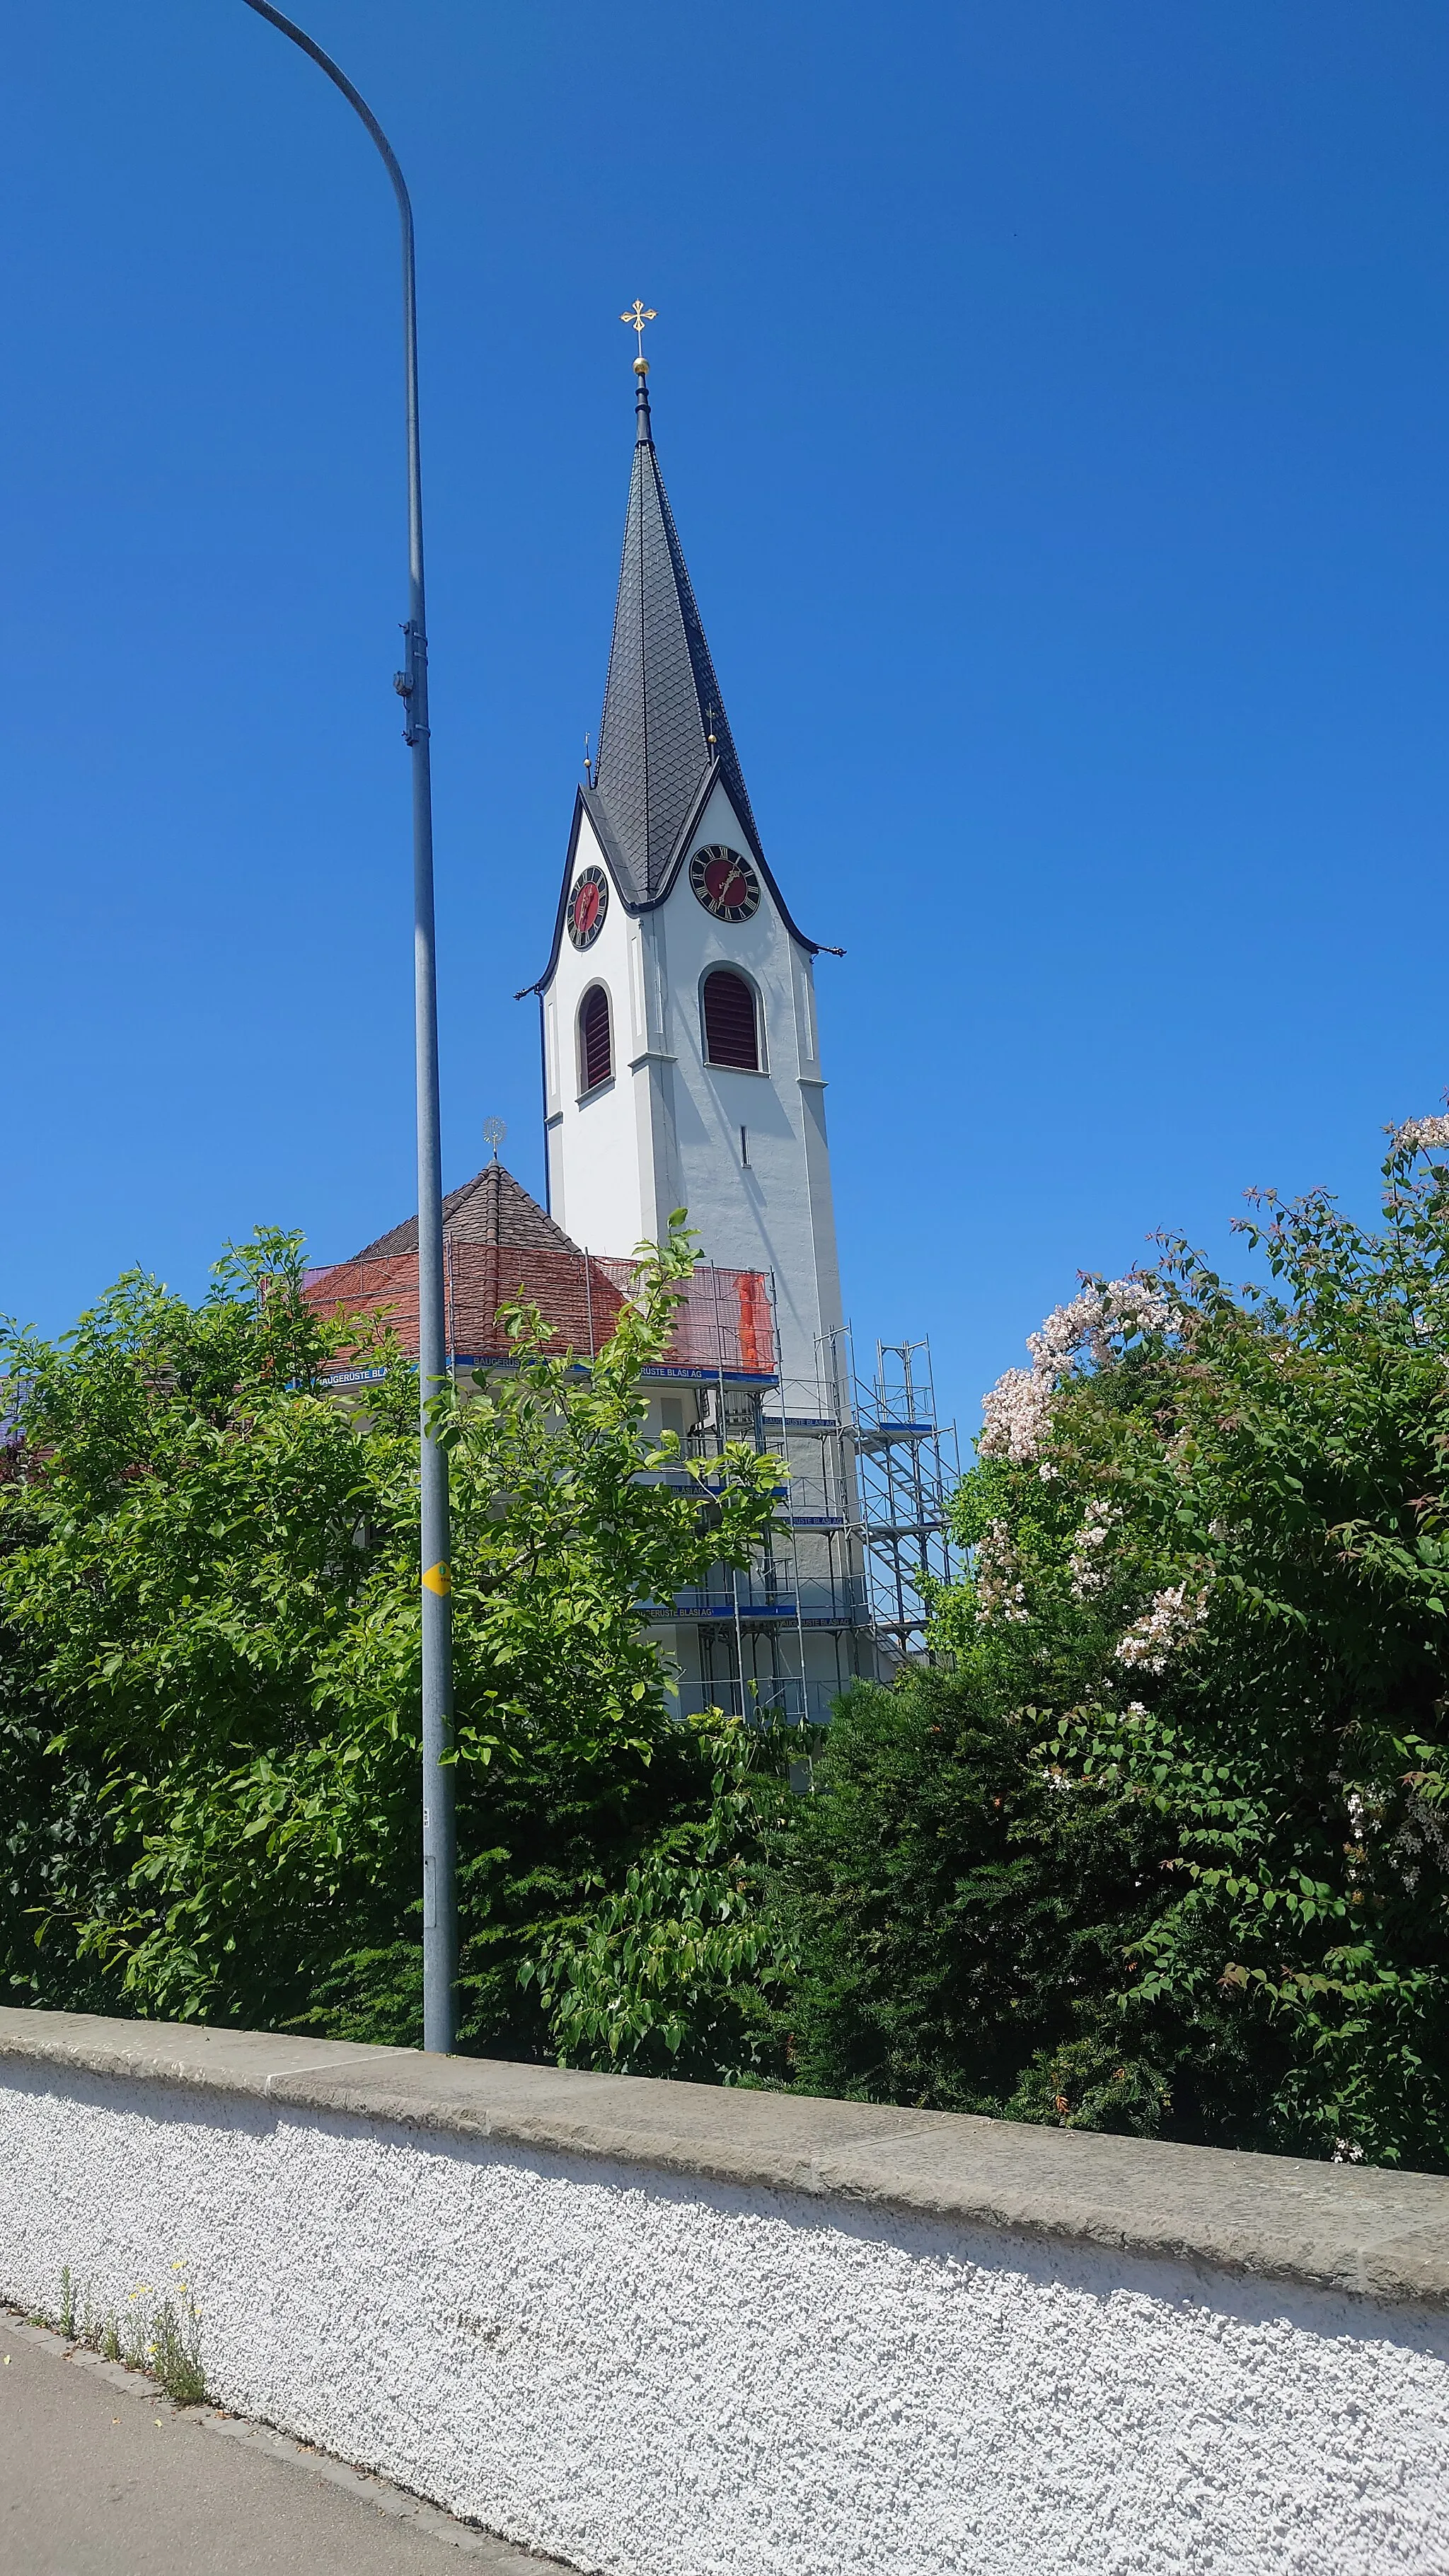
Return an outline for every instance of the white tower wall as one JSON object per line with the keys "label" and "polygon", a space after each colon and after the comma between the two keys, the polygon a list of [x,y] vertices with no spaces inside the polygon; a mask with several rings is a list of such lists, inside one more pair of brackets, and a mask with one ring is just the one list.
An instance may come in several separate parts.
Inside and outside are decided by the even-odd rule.
{"label": "white tower wall", "polygon": [[[713,843],[748,847],[723,785],[716,783],[664,899],[631,918],[614,887],[603,930],[582,954],[565,941],[544,999],[552,1214],[573,1238],[600,1252],[629,1252],[638,1238],[662,1234],[672,1209],[684,1205],[709,1263],[771,1274],[784,1374],[807,1380],[822,1371],[822,1347],[842,1320],[811,953],[790,931],[764,882],[754,918],[734,925],[715,920],[693,895],[687,864],[695,849]],[[712,1066],[705,1057],[701,988],[709,968],[733,966],[755,987],[762,1039],[760,1072]],[[584,994],[597,982],[609,991],[614,1039],[614,1078],[590,1095],[579,1088],[577,1021]],[[605,860],[584,817],[573,872]]]}

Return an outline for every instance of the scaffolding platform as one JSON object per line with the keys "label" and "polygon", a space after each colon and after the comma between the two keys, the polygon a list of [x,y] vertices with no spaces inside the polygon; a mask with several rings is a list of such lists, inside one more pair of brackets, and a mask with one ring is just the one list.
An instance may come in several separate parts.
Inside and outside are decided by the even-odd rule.
{"label": "scaffolding platform", "polygon": [[[587,1364],[612,1336],[640,1275],[638,1262],[547,1247],[478,1243],[447,1235],[444,1244],[445,1337],[454,1368],[509,1365],[518,1354],[499,1316],[510,1307],[536,1305],[558,1350]],[[776,1339],[767,1275],[701,1264],[684,1283],[668,1348],[649,1376],[695,1382],[719,1378],[761,1388],[776,1385]],[[418,1348],[418,1260],[414,1250],[329,1264],[304,1273],[303,1292],[318,1313],[345,1320],[357,1314],[387,1325],[404,1353],[415,1358]],[[333,1374],[335,1381],[349,1382],[345,1355]]]}
{"label": "scaffolding platform", "polygon": [[[814,1377],[782,1378],[770,1275],[700,1264],[686,1283],[667,1352],[645,1373],[651,1438],[672,1431],[709,1489],[709,1462],[737,1440],[781,1458],[776,1532],[748,1574],[718,1577],[645,1614],[677,1672],[682,1705],[827,1722],[833,1702],[857,1678],[883,1678],[928,1651],[929,1585],[954,1576],[947,1501],[957,1473],[953,1428],[938,1426],[928,1343],[876,1343],[871,1370],[859,1372],[848,1330],[817,1347]],[[518,1353],[499,1310],[536,1305],[552,1335],[550,1345],[584,1374],[615,1329],[639,1278],[639,1264],[548,1245],[478,1242],[452,1236],[445,1241],[445,1321],[451,1368],[461,1381],[517,1365]],[[417,1252],[399,1248],[308,1271],[304,1290],[319,1313],[385,1323],[406,1355],[418,1351]],[[355,1353],[340,1352],[330,1383],[362,1391],[382,1374],[358,1334]],[[693,1483],[661,1470],[661,1483]]]}

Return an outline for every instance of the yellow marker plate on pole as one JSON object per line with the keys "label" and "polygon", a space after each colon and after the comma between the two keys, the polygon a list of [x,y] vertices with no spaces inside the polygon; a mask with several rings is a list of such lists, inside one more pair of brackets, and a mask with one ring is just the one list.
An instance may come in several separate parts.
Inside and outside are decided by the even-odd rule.
{"label": "yellow marker plate on pole", "polygon": [[424,1587],[440,1598],[448,1596],[452,1588],[450,1567],[446,1561],[440,1561],[422,1574],[421,1580]]}

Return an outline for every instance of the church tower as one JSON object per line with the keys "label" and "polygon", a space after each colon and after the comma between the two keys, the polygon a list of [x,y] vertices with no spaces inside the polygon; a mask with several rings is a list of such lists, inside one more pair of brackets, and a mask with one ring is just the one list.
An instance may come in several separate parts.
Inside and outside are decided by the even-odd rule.
{"label": "church tower", "polygon": [[685,1206],[710,1264],[771,1275],[784,1377],[811,1380],[827,1373],[841,1309],[813,969],[818,947],[796,925],[765,857],[653,445],[646,359],[636,360],[636,437],[603,716],[591,778],[576,798],[550,959],[541,981],[550,1211],[575,1242],[614,1256],[666,1231],[670,1211]]}
{"label": "church tower", "polygon": [[[550,1210],[544,1211],[496,1160],[443,1201],[448,1349],[460,1387],[484,1386],[512,1357],[498,1311],[511,1298],[537,1302],[564,1350],[593,1355],[611,1332],[633,1277],[629,1256],[684,1206],[704,1254],[668,1349],[641,1387],[650,1433],[681,1441],[680,1486],[733,1438],[779,1457],[783,1468],[774,1527],[748,1568],[710,1567],[696,1587],[649,1606],[647,1620],[685,1717],[716,1709],[822,1723],[855,1675],[890,1671],[926,1646],[931,1577],[951,1579],[946,1475],[924,1342],[877,1345],[873,1372],[861,1380],[842,1323],[813,969],[818,947],[797,925],[766,859],[654,449],[646,364],[636,360],[636,434],[598,757],[576,798],[548,965],[536,986],[542,1019]],[[325,1313],[381,1306],[416,1348],[417,1220],[411,1217],[338,1266],[312,1274],[308,1293]],[[765,1275],[775,1334],[761,1333]]]}

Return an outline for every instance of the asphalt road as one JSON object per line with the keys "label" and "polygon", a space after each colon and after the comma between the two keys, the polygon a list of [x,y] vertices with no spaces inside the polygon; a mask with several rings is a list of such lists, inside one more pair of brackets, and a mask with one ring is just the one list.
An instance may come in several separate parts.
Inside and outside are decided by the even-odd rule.
{"label": "asphalt road", "polygon": [[378,2482],[311,2455],[277,2436],[196,2410],[176,2411],[137,2375],[66,2351],[61,2342],[0,2314],[0,2564],[5,2576],[446,2576],[547,2576],[551,2565],[470,2529]]}

